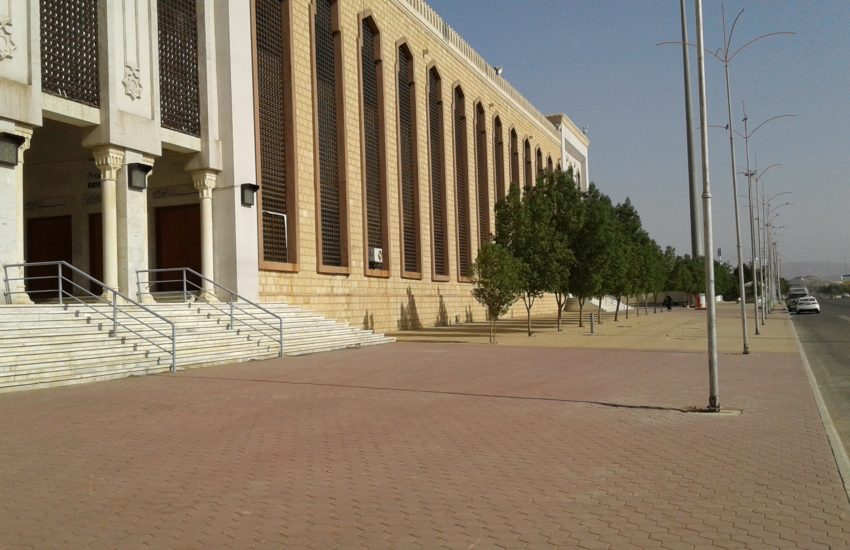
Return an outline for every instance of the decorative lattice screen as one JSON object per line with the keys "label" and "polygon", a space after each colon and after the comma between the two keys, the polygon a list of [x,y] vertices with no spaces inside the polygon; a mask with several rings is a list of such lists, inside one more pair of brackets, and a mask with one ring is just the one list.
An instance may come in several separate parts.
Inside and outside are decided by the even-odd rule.
{"label": "decorative lattice screen", "polygon": [[502,200],[505,196],[504,152],[503,133],[503,129],[501,121],[497,116],[494,123],[494,145],[495,167],[495,177],[497,200]]}
{"label": "decorative lattice screen", "polygon": [[322,245],[322,264],[329,266],[342,266],[340,192],[339,169],[338,117],[337,80],[335,42],[331,24],[331,2],[327,0],[316,0],[315,35],[318,134],[319,148],[320,210]]}
{"label": "decorative lattice screen", "polygon": [[200,127],[198,73],[199,66],[197,21],[195,0],[158,0],[159,55],[161,126],[194,136],[200,136]]}
{"label": "decorative lattice screen", "polygon": [[479,247],[489,240],[490,233],[489,226],[489,198],[487,160],[486,123],[485,114],[482,106],[479,103],[476,107],[475,119],[476,147],[477,191],[478,197]]}
{"label": "decorative lattice screen", "polygon": [[286,166],[285,119],[285,96],[288,92],[284,86],[284,43],[282,13],[282,2],[278,0],[256,0],[257,93],[258,97],[261,180],[262,236],[263,260],[274,262],[289,262],[287,233],[288,225]]}
{"label": "decorative lattice screen", "polygon": [[[362,26],[361,62],[364,150],[364,165],[366,196],[367,243],[369,248],[385,249],[383,240],[384,228],[381,153],[382,142],[380,124],[380,110],[377,64],[375,52],[377,36],[368,21],[363,19]],[[369,267],[373,269],[383,269],[385,262],[378,262],[369,256]]]}
{"label": "decorative lattice screen", "polygon": [[444,165],[443,120],[441,90],[441,79],[433,68],[429,73],[429,127],[431,175],[432,215],[433,221],[434,273],[443,276],[448,276],[448,267],[446,246]]}
{"label": "decorative lattice screen", "polygon": [[458,247],[459,274],[464,277],[471,276],[469,213],[469,193],[466,126],[465,107],[465,98],[460,88],[455,88],[454,113],[456,188]]}
{"label": "decorative lattice screen", "polygon": [[398,53],[398,70],[397,79],[400,143],[400,155],[402,206],[402,232],[404,259],[404,270],[410,272],[420,272],[419,255],[417,248],[418,218],[416,210],[417,203],[415,133],[414,117],[415,109],[415,96],[413,87],[412,58],[407,49],[402,47]]}
{"label": "decorative lattice screen", "polygon": [[95,107],[99,107],[98,34],[97,0],[40,0],[40,22],[42,90],[50,94]]}

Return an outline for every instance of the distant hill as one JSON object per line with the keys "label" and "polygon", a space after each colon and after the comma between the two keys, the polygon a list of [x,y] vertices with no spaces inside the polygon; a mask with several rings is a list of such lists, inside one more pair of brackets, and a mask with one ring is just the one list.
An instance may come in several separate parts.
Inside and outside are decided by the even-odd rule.
{"label": "distant hill", "polygon": [[810,277],[830,281],[836,281],[841,279],[841,274],[846,273],[844,263],[840,262],[783,262],[781,268],[781,274],[785,279],[789,279],[804,277]]}

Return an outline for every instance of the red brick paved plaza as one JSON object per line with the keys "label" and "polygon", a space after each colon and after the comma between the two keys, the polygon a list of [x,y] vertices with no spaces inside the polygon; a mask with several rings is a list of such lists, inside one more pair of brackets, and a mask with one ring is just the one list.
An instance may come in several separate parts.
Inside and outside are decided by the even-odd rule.
{"label": "red brick paved plaza", "polygon": [[545,348],[454,344],[400,343],[393,345],[78,386],[0,395],[0,549],[35,548],[672,548],[850,548],[850,509],[800,357],[795,353],[721,354],[721,404],[742,414],[711,415],[682,412],[685,408],[707,404],[707,370],[704,352]]}

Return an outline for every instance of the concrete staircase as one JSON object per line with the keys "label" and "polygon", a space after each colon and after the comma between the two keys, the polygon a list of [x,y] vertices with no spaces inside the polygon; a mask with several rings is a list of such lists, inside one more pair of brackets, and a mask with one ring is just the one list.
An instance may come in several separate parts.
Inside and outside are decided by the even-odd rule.
{"label": "concrete staircase", "polygon": [[[143,323],[124,316],[116,337],[109,336],[112,325],[108,317],[112,309],[108,305],[73,304],[65,306],[55,305],[0,306],[0,392],[24,389],[31,389],[148,374],[168,372],[171,366],[171,355],[142,338],[147,335],[169,351],[171,342],[156,336],[155,330],[170,334],[170,325],[140,310],[136,311]],[[278,320],[269,314],[253,308],[242,311],[235,309],[231,328],[228,304],[193,303],[154,304],[152,310],[175,324],[177,369],[183,369],[277,357],[279,353]],[[340,323],[287,304],[262,304],[283,319],[284,341],[283,355],[288,356],[387,343],[395,339]]]}

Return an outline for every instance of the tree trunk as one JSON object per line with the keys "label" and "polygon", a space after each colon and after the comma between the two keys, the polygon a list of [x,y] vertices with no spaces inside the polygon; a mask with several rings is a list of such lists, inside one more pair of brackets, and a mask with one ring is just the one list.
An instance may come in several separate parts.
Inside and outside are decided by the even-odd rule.
{"label": "tree trunk", "polygon": [[619,309],[622,297],[618,295],[617,299],[615,311],[615,317],[614,322],[618,322]]}
{"label": "tree trunk", "polygon": [[580,314],[579,317],[579,327],[583,327],[583,307],[585,299],[584,297],[579,297],[578,301],[579,301]]}
{"label": "tree trunk", "polygon": [[657,305],[657,292],[654,292],[653,294],[654,306],[654,314],[657,313],[658,310]]}
{"label": "tree trunk", "polygon": [[527,311],[527,334],[529,337],[532,335],[531,326],[531,321],[530,312],[533,305],[533,298],[527,296],[523,296],[523,300]]}
{"label": "tree trunk", "polygon": [[598,302],[598,309],[597,314],[598,320],[598,324],[602,324],[602,296],[600,296]]}
{"label": "tree trunk", "polygon": [[625,298],[625,317],[627,321],[629,318],[629,297],[628,294]]}
{"label": "tree trunk", "polygon": [[557,331],[559,332],[561,331],[562,311],[566,301],[566,294],[555,293],[556,303],[558,308],[557,321]]}

